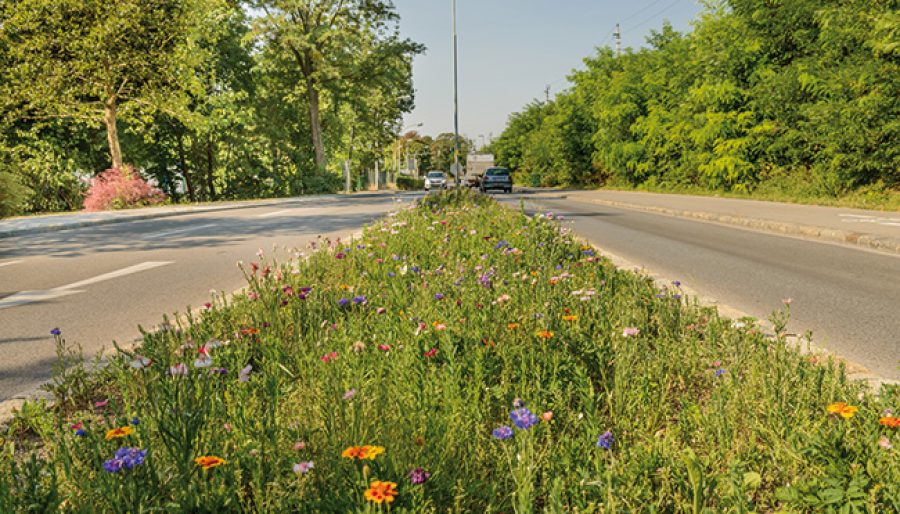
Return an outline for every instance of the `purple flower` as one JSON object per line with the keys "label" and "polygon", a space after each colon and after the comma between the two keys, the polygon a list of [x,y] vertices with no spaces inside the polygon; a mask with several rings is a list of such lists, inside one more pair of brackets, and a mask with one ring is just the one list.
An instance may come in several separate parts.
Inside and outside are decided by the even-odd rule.
{"label": "purple flower", "polygon": [[358,304],[356,305],[367,303],[367,298],[364,296],[354,296],[352,300],[354,304]]}
{"label": "purple flower", "polygon": [[388,277],[392,278],[396,276],[396,273],[392,272],[389,272],[388,275]]}
{"label": "purple flower", "polygon": [[512,438],[514,435],[513,429],[508,426],[501,426],[501,427],[494,429],[492,433],[493,437],[497,439],[503,440]]}
{"label": "purple flower", "polygon": [[595,254],[594,250],[588,249],[582,252],[583,255],[588,256],[594,256]]}
{"label": "purple flower", "polygon": [[538,417],[527,408],[523,407],[512,411],[510,414],[510,418],[517,429],[526,430],[539,423]]}
{"label": "purple flower", "polygon": [[420,485],[425,483],[428,479],[430,477],[430,473],[425,470],[421,467],[417,467],[409,473],[410,479],[412,484],[416,485]]}
{"label": "purple flower", "polygon": [[122,468],[123,464],[122,460],[118,459],[111,459],[104,461],[103,466],[104,470],[110,473],[115,473],[119,472]]}
{"label": "purple flower", "polygon": [[414,273],[418,273],[420,270],[420,268],[418,266],[414,265],[409,269]]}
{"label": "purple flower", "polygon": [[335,255],[335,258],[339,260],[344,258],[345,256],[345,254],[341,252],[340,252]]}
{"label": "purple flower", "polygon": [[133,469],[133,468],[143,464],[147,454],[147,450],[142,450],[139,448],[123,448],[118,449],[113,460],[120,460],[126,469]]}
{"label": "purple flower", "polygon": [[51,336],[52,335],[55,336],[59,336],[61,335],[61,331],[59,328],[55,328],[50,331]]}
{"label": "purple flower", "polygon": [[437,300],[441,300],[445,298],[445,295],[440,293],[436,293],[433,297]]}
{"label": "purple flower", "polygon": [[496,249],[505,248],[509,246],[509,244],[508,242],[504,240],[500,240],[494,247]]}
{"label": "purple flower", "polygon": [[361,250],[366,248],[366,245],[362,244],[358,244],[356,248]]}
{"label": "purple flower", "polygon": [[134,417],[130,420],[130,424],[136,426],[140,424],[140,421],[138,417]]}
{"label": "purple flower", "polygon": [[614,442],[614,434],[610,431],[605,431],[598,439],[596,446],[609,450],[611,449]]}
{"label": "purple flower", "polygon": [[721,368],[715,371],[715,375],[717,378],[722,376],[727,373],[727,370],[725,368]]}
{"label": "purple flower", "polygon": [[346,298],[342,298],[338,300],[338,306],[342,308],[345,307],[350,304],[350,300]]}
{"label": "purple flower", "polygon": [[681,282],[677,280],[673,281],[672,280],[672,284],[676,287],[680,287],[681,286]]}

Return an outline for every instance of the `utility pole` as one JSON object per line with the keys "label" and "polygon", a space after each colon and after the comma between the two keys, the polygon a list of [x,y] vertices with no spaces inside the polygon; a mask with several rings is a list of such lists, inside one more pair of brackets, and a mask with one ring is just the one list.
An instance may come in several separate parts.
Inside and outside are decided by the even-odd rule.
{"label": "utility pole", "polygon": [[616,57],[620,57],[621,53],[621,33],[620,26],[617,22],[616,27],[614,34],[615,38],[616,53]]}
{"label": "utility pole", "polygon": [[547,85],[544,90],[545,94],[546,103],[549,103],[550,101],[550,96],[551,86],[549,85]]}
{"label": "utility pole", "polygon": [[458,44],[457,25],[456,0],[452,0],[452,20],[453,42],[454,68],[454,160],[455,182],[458,188],[461,182],[459,159],[459,126],[458,103]]}

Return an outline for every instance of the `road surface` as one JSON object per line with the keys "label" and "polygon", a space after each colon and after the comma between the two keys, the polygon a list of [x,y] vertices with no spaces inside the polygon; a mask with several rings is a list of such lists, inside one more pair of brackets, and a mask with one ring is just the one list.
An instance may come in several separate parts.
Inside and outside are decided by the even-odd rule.
{"label": "road surface", "polygon": [[349,235],[418,194],[379,193],[319,198],[268,206],[96,226],[0,239],[0,402],[26,394],[50,378],[56,352],[50,330],[58,326],[68,341],[82,344],[86,357],[94,355],[103,348],[111,349],[111,341],[129,342],[139,337],[138,326],[153,327],[160,323],[163,315],[198,307],[209,300],[211,290],[230,292],[243,287],[244,280],[235,262],[255,260],[259,248],[271,255],[273,245],[302,248],[319,235]]}
{"label": "road surface", "polygon": [[[900,256],[853,247],[768,234],[727,226],[600,205],[559,193],[522,195],[535,208],[563,215],[571,220],[574,231],[603,249],[664,276],[679,280],[702,294],[760,319],[766,319],[771,312],[781,308],[782,299],[792,298],[790,331],[799,334],[812,329],[816,344],[865,367],[873,373],[889,379],[900,380]],[[519,205],[518,195],[501,197],[507,203]]]}

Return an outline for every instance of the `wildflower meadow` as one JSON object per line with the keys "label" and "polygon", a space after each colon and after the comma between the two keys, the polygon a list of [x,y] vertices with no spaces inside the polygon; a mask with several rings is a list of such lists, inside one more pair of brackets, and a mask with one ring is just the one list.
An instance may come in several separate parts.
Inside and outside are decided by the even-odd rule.
{"label": "wildflower meadow", "polygon": [[242,265],[248,288],[234,296],[215,294],[208,304],[147,333],[136,350],[119,349],[104,367],[88,368],[58,330],[61,365],[51,389],[55,402],[27,404],[0,437],[0,512],[218,512],[900,512],[900,421],[891,409],[900,406],[900,393],[894,386],[875,391],[847,379],[840,363],[800,353],[780,337],[767,337],[750,319],[735,323],[685,297],[676,283],[662,287],[644,275],[617,269],[594,249],[574,239],[552,214],[530,216],[472,192],[449,192],[431,196],[367,228],[354,240],[320,240],[309,248],[274,250]]}

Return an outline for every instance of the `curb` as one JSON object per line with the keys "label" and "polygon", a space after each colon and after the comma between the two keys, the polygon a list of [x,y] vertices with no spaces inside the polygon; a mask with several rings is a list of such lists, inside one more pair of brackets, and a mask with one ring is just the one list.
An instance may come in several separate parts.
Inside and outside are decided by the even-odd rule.
{"label": "curb", "polygon": [[[185,207],[184,210],[134,215],[125,215],[111,218],[70,223],[59,223],[35,227],[6,230],[0,230],[0,239],[26,234],[35,234],[81,228],[89,226],[97,226],[153,219],[157,219],[213,212],[218,212],[251,208],[280,205],[295,202],[304,202],[308,200],[313,200],[343,196],[338,194],[330,194],[328,195],[312,195],[260,201],[259,203],[251,202],[243,204],[232,204],[220,206],[212,206],[208,208],[200,207]],[[391,190],[380,190],[386,192],[396,192]],[[359,193],[373,193],[367,191]]]}
{"label": "curb", "polygon": [[900,239],[876,236],[869,234],[815,226],[774,221],[760,218],[751,218],[713,213],[702,211],[689,211],[592,198],[583,198],[589,202],[614,207],[647,212],[722,224],[738,226],[758,231],[820,240],[841,244],[858,246],[869,249],[896,254],[900,255]]}

